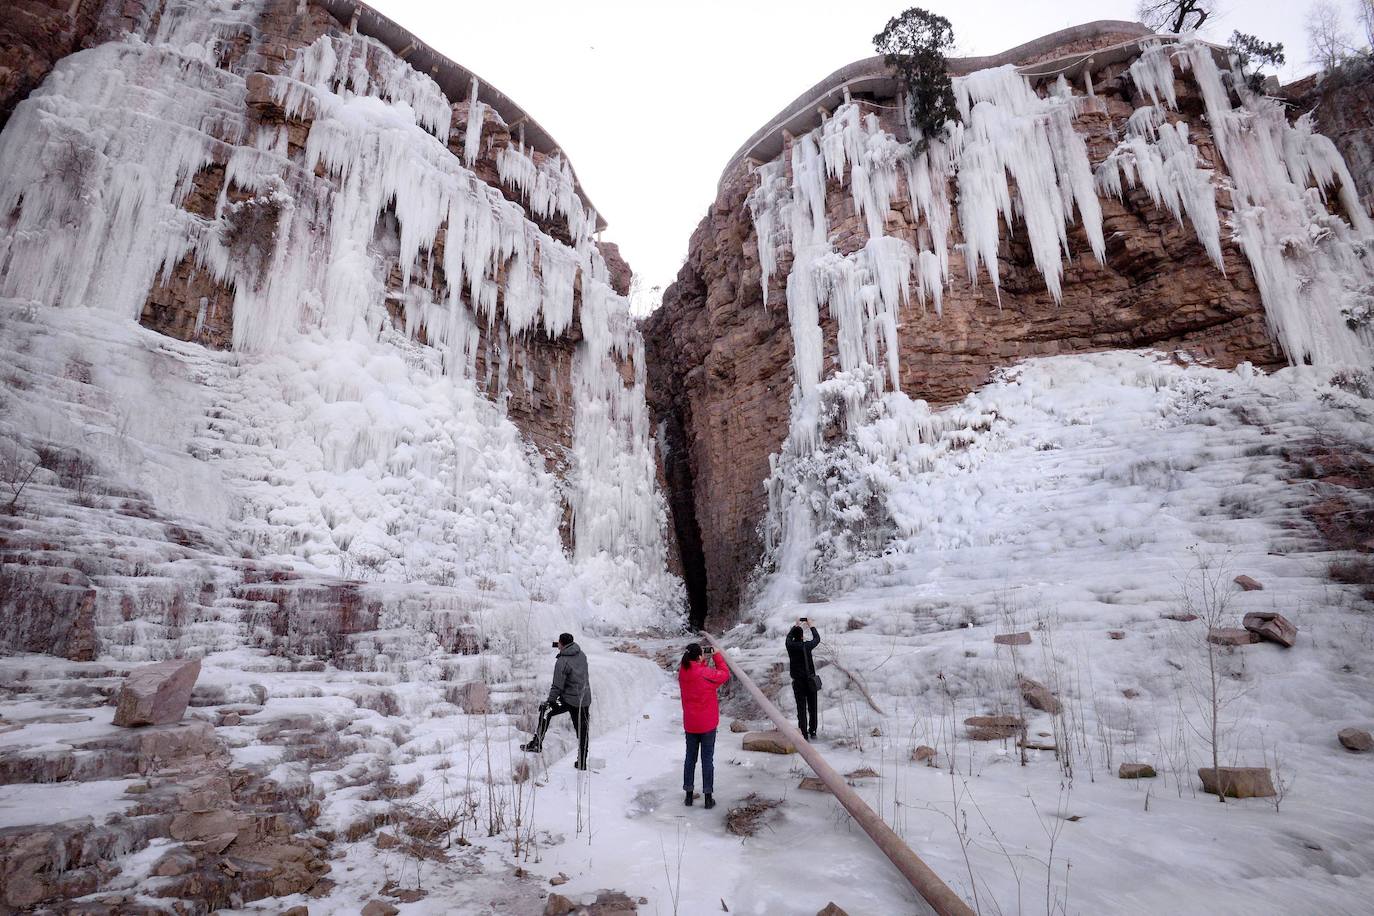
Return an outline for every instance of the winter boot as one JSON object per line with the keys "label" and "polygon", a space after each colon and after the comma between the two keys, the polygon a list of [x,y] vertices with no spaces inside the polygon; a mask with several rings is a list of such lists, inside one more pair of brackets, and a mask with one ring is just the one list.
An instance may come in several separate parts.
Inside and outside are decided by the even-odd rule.
{"label": "winter boot", "polygon": [[692,806],[694,798],[694,791],[689,789],[685,791],[685,806]]}
{"label": "winter boot", "polygon": [[704,808],[709,809],[714,808],[715,804],[712,793],[704,793]]}

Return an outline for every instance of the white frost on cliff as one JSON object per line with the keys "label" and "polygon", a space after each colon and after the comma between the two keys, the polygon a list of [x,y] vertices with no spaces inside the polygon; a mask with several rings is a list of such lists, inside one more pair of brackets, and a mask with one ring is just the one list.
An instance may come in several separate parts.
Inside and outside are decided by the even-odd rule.
{"label": "white frost on cliff", "polygon": [[[171,2],[152,42],[135,35],[67,57],[15,112],[0,139],[0,295],[51,307],[95,309],[137,322],[151,289],[181,265],[193,263],[233,292],[235,370],[221,381],[223,445],[214,455],[237,499],[243,528],[266,555],[383,580],[488,583],[514,594],[569,592],[586,605],[621,618],[647,620],[673,605],[676,586],[666,571],[665,510],[658,492],[644,404],[641,342],[591,236],[596,216],[580,202],[565,162],[544,159],[527,191],[536,216],[567,218],[573,245],[549,237],[520,208],[468,169],[480,148],[486,108],[472,88],[462,160],[449,149],[452,106],[433,82],[369,37],[326,35],[299,52],[284,75],[253,75],[258,5]],[[549,368],[573,387],[573,442],[563,485],[502,413],[511,387],[522,383],[536,408],[541,401],[523,344],[529,335],[565,336],[572,328],[579,293],[584,314],[569,364]],[[309,127],[303,149],[291,147],[285,129],[247,119],[248,106],[277,106]],[[566,486],[579,536],[575,556],[567,556],[559,537],[561,486]],[[224,169],[219,196],[191,213],[188,202],[210,169]],[[243,65],[216,66],[234,41],[247,46]],[[634,361],[635,378],[623,378],[618,364]],[[387,288],[393,269],[399,270],[400,291]]]}

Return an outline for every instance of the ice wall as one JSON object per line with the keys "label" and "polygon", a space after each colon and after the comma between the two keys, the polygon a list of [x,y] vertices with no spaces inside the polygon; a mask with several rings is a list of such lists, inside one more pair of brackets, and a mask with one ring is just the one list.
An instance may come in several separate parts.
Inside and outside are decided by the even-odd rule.
{"label": "ice wall", "polygon": [[[470,169],[484,150],[483,126],[500,121],[471,86],[466,133],[451,141],[454,106],[435,83],[372,39],[335,31],[293,51],[283,72],[259,72],[263,2],[171,0],[153,32],[92,48],[61,61],[43,86],[19,106],[0,139],[0,296],[33,301],[41,307],[97,309],[136,322],[151,288],[187,258],[233,292],[234,370],[218,383],[213,454],[237,498],[241,524],[263,555],[380,580],[464,583],[550,599],[564,589],[607,616],[649,616],[674,609],[679,588],[666,570],[665,524],[644,411],[641,344],[592,237],[597,218],[576,195],[568,166],[559,158],[536,162],[522,147],[500,155],[502,180],[527,198],[532,214],[566,219],[571,246],[552,237]],[[514,342],[536,334],[570,340],[574,425],[567,480],[560,481],[473,379],[479,348],[502,389],[515,377]],[[223,168],[223,188],[208,218],[183,208],[203,169]],[[569,556],[558,535],[565,500],[575,516],[576,547]],[[258,119],[250,103],[279,105],[288,122]],[[307,125],[303,148],[293,146],[292,121]]]}
{"label": "ice wall", "polygon": [[[1061,298],[1064,259],[1070,255],[1068,227],[1080,223],[1093,256],[1106,258],[1100,199],[1138,186],[1181,223],[1189,223],[1217,269],[1221,270],[1223,228],[1244,253],[1256,277],[1273,335],[1293,363],[1368,366],[1374,357],[1374,261],[1367,253],[1374,237],[1345,165],[1331,141],[1314,133],[1307,118],[1290,126],[1279,102],[1228,87],[1207,44],[1189,40],[1144,45],[1129,74],[1149,101],[1121,126],[1118,146],[1096,163],[1074,123],[1080,110],[1095,103],[1089,81],[1078,95],[1062,76],[1041,96],[1012,65],[976,72],[953,80],[961,121],[919,153],[915,142],[898,142],[863,105],[846,99],[820,126],[790,143],[790,155],[757,168],[759,184],[747,199],[756,233],[766,305],[770,281],[787,262],[786,293],[795,375],[790,430],[768,479],[769,511],[764,526],[765,553],[775,600],[791,600],[823,552],[865,526],[870,550],[883,549],[883,487],[868,485],[875,455],[921,447],[940,438],[922,410],[893,410],[886,390],[897,387],[899,317],[913,285],[922,308],[929,299],[938,313],[950,272],[950,248],[959,249],[974,285],[984,271],[996,291],[1001,227],[1022,223],[1032,260],[1056,302]],[[1184,120],[1169,117],[1177,106],[1176,71],[1191,73],[1201,92],[1227,175],[1205,168]],[[826,224],[826,195],[846,186],[867,231],[866,243],[846,239],[841,253]],[[894,198],[907,198],[920,225],[917,244],[887,235],[883,217]],[[834,320],[836,364],[825,366],[821,308]],[[851,442],[860,429],[886,437],[879,451]],[[1218,210],[1217,187],[1230,191],[1230,212]],[[1326,199],[1334,195],[1344,216],[1332,214]]]}

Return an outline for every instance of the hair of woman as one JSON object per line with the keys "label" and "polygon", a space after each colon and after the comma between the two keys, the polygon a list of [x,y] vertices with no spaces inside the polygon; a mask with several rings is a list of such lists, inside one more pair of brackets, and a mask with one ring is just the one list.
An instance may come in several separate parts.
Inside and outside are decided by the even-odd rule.
{"label": "hair of woman", "polygon": [[691,643],[687,647],[682,659],[680,667],[684,669],[688,668],[692,662],[701,660],[703,653],[700,643]]}

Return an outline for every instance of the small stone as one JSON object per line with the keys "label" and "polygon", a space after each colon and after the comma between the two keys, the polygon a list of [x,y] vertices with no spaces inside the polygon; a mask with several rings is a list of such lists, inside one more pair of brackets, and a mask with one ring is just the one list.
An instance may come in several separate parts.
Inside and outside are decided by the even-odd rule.
{"label": "small stone", "polygon": [[1033,708],[1054,715],[1059,713],[1061,709],[1061,704],[1051,691],[1044,685],[1029,678],[1022,678],[1019,685],[1024,701]]}
{"label": "small stone", "polygon": [[394,848],[400,845],[399,839],[395,836],[385,832],[378,832],[375,843],[378,849],[389,849]]}
{"label": "small stone", "polygon": [[847,912],[833,902],[829,902],[822,910],[818,911],[817,916],[848,916]]}
{"label": "small stone", "polygon": [[1374,738],[1369,731],[1353,727],[1349,727],[1341,730],[1338,734],[1338,740],[1347,749],[1357,752],[1368,752],[1374,749]]}
{"label": "small stone", "polygon": [[571,879],[565,874],[561,872],[550,879],[549,883],[553,886],[560,886],[568,882]]}
{"label": "small stone", "polygon": [[798,789],[816,792],[825,793],[830,791],[823,781],[817,777],[813,776],[806,776],[801,779],[798,785]]}
{"label": "small stone", "polygon": [[1245,629],[1266,640],[1277,643],[1287,648],[1292,648],[1296,641],[1297,629],[1289,620],[1276,612],[1261,611],[1244,614],[1243,623]]}
{"label": "small stone", "polygon": [[362,908],[361,916],[396,916],[399,912],[398,908],[381,900],[374,898]]}
{"label": "small stone", "polygon": [[219,723],[222,726],[238,726],[241,722],[241,717],[239,713],[235,712],[228,712],[221,717]]}
{"label": "small stone", "polygon": [[1239,575],[1235,577],[1234,581],[1242,590],[1247,591],[1263,590],[1264,586],[1256,580],[1247,575]]}
{"label": "small stone", "polygon": [[1151,765],[1144,763],[1121,763],[1118,774],[1120,779],[1129,779],[1152,778],[1156,777],[1157,773]]}
{"label": "small stone", "polygon": [[1197,614],[1178,612],[1180,613],[1172,613],[1163,615],[1163,619],[1179,622],[1191,622],[1198,619]]}
{"label": "small stone", "polygon": [[875,726],[871,729],[870,734],[871,737],[882,737],[883,733],[880,727]]}
{"label": "small stone", "polygon": [[850,772],[845,775],[847,779],[876,778],[880,778],[880,774],[869,767],[863,767]]}
{"label": "small stone", "polygon": [[117,708],[113,721],[113,725],[129,727],[172,724],[180,721],[184,715],[201,668],[200,659],[173,659],[133,669],[123,682],[116,701]]}
{"label": "small stone", "polygon": [[1125,632],[1120,630],[1112,630],[1108,632],[1109,638],[1113,640],[1123,640],[1125,637]]}
{"label": "small stone", "polygon": [[1244,628],[1211,628],[1207,635],[1207,641],[1216,645],[1234,647],[1250,645],[1260,642],[1260,636]]}
{"label": "small stone", "polygon": [[932,761],[937,755],[936,750],[932,747],[925,745],[919,745],[912,750],[910,759],[914,762],[921,762]]}
{"label": "small stone", "polygon": [[968,736],[970,740],[980,741],[999,740],[1013,737],[1021,733],[1025,725],[1019,717],[1007,715],[998,716],[976,716],[965,719],[964,724],[969,727]]}
{"label": "small stone", "polygon": [[749,731],[749,726],[741,720],[733,720],[728,729],[733,733],[745,733]]}
{"label": "small stone", "polygon": [[1122,695],[1127,699],[1134,699],[1140,696],[1140,692],[1133,688],[1126,688],[1122,690]]}
{"label": "small stone", "polygon": [[778,730],[746,733],[742,741],[742,748],[747,751],[751,751],[776,754],[791,754],[796,752],[795,746]]}
{"label": "small stone", "polygon": [[1017,645],[1027,645],[1031,644],[1031,637],[1029,632],[1016,632],[1018,633],[1000,634],[994,636],[994,643],[1000,645],[1016,646]]}
{"label": "small stone", "polygon": [[1223,794],[1228,797],[1239,798],[1262,797],[1274,797],[1276,793],[1273,786],[1270,769],[1262,767],[1222,767],[1216,770],[1209,768],[1199,768],[1198,774],[1203,784],[1204,791],[1213,794]]}
{"label": "small stone", "polygon": [[303,905],[298,905],[283,911],[282,916],[309,916],[309,908]]}

